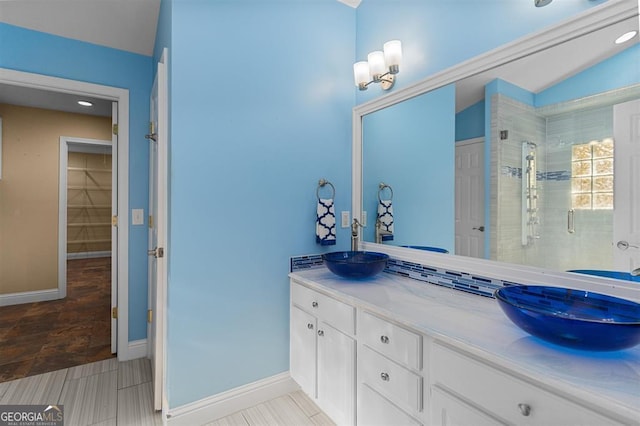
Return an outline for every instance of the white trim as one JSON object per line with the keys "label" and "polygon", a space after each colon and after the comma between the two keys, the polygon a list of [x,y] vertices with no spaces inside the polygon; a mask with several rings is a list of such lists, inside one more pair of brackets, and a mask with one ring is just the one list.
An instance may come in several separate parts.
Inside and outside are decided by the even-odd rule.
{"label": "white trim", "polygon": [[[147,339],[141,339],[129,342],[128,343],[126,351],[120,351],[121,347],[118,348],[118,360],[122,362],[134,359],[143,358],[147,357],[148,345]],[[126,352],[122,355],[121,357],[121,352]]]}
{"label": "white trim", "polygon": [[2,178],[2,118],[0,115],[0,181]]}
{"label": "white trim", "polygon": [[186,426],[198,424],[204,424],[256,405],[299,389],[299,387],[287,371],[246,385],[242,386],[169,410],[165,417],[167,425]]}
{"label": "white trim", "polygon": [[[352,155],[352,214],[356,217],[362,212],[362,117],[366,115],[502,64],[516,60],[554,45],[559,44],[619,21],[638,15],[638,3],[634,0],[610,0],[605,3],[594,7],[579,16],[567,20],[557,25],[522,38],[440,72],[413,85],[355,107],[352,114],[353,132]],[[490,277],[524,283],[533,283],[557,285],[602,291],[640,301],[640,287],[635,283],[596,277],[591,277],[527,266],[510,264],[449,254],[445,255],[360,241],[359,249],[384,252],[399,258],[456,271],[470,271]]]}
{"label": "white trim", "polygon": [[66,136],[60,136],[59,139],[59,196],[58,205],[59,209],[58,216],[59,220],[58,227],[58,286],[60,298],[66,297],[67,291],[67,266],[66,261],[68,260],[67,251],[67,202],[68,162],[69,144],[95,147],[100,146],[107,146],[111,148],[111,141],[72,137]]}
{"label": "white trim", "polygon": [[0,297],[0,306],[7,306],[28,303],[48,301],[60,299],[59,289],[51,289],[47,290],[42,290],[22,292],[17,293],[1,294]]}
{"label": "white trim", "polygon": [[80,259],[98,258],[105,257],[112,257],[112,251],[95,251],[93,252],[85,252],[67,253],[67,260]]}
{"label": "white trim", "polygon": [[118,291],[118,307],[119,315],[117,331],[118,335],[118,359],[129,359],[128,322],[128,252],[129,217],[128,215],[129,201],[129,91],[125,89],[25,72],[8,69],[0,67],[0,83],[12,85],[81,95],[105,99],[118,102],[119,130],[120,137],[118,141],[119,149],[117,149],[118,176],[118,250],[117,257],[118,271],[117,275]]}

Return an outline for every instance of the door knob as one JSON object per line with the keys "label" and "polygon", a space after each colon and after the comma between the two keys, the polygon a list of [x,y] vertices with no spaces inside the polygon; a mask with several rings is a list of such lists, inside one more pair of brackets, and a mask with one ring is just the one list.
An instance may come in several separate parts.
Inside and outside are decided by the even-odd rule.
{"label": "door knob", "polygon": [[621,250],[626,250],[631,247],[632,248],[638,249],[639,248],[638,246],[629,244],[627,241],[621,240],[617,242],[617,248],[619,248]]}
{"label": "door knob", "polygon": [[471,229],[475,230],[479,230],[480,232],[484,232],[485,228],[484,226],[480,226],[478,227],[474,227]]}
{"label": "door knob", "polygon": [[164,249],[161,247],[156,247],[156,248],[148,250],[148,255],[157,258],[162,258],[164,255]]}

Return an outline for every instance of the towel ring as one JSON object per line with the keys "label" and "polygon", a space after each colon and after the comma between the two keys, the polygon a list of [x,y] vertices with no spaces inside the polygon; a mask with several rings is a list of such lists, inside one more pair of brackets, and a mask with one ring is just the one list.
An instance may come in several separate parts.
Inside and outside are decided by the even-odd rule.
{"label": "towel ring", "polygon": [[316,195],[318,200],[320,200],[320,196],[319,193],[320,189],[326,185],[327,185],[331,186],[332,192],[331,199],[335,198],[335,188],[333,184],[325,179],[320,179],[318,183],[318,186],[316,190]]}
{"label": "towel ring", "polygon": [[390,197],[389,201],[391,201],[393,198],[393,190],[391,186],[383,182],[382,181],[379,185],[378,198],[379,201],[382,202],[381,195],[382,191],[386,188],[388,188],[390,192]]}

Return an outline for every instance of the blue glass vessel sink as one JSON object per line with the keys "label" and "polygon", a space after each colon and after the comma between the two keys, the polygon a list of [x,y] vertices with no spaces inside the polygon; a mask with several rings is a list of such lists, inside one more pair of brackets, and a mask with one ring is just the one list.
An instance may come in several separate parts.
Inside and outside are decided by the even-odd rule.
{"label": "blue glass vessel sink", "polygon": [[409,248],[428,251],[436,252],[441,253],[449,253],[449,251],[443,248],[428,246],[407,245],[403,246],[405,248]]}
{"label": "blue glass vessel sink", "polygon": [[552,343],[576,349],[596,351],[613,351],[632,347],[640,343],[640,304],[628,300],[582,290],[540,286],[525,286],[515,285],[498,289],[494,294],[500,306],[510,320],[523,330],[535,336]]}
{"label": "blue glass vessel sink", "polygon": [[330,271],[342,277],[349,278],[359,279],[371,277],[384,270],[386,263],[389,258],[387,254],[375,252],[359,251],[343,251],[341,252],[331,252],[322,255],[324,263]]}
{"label": "blue glass vessel sink", "polygon": [[612,271],[604,270],[588,270],[584,269],[582,270],[570,270],[566,272],[570,272],[591,275],[598,276],[617,279],[621,280],[634,281],[640,282],[640,275],[636,276],[631,275],[629,272]]}

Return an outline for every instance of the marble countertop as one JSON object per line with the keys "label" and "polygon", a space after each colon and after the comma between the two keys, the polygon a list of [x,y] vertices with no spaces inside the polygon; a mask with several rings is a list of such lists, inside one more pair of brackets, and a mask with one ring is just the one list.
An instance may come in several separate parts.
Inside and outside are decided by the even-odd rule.
{"label": "marble countertop", "polygon": [[310,287],[348,302],[357,307],[389,317],[398,322],[450,345],[455,346],[514,372],[521,377],[544,388],[560,390],[566,394],[596,405],[613,414],[640,421],[640,346],[621,351],[609,352],[590,352],[574,350],[549,344],[524,332],[512,323],[501,310],[496,300],[406,278],[384,272],[369,280],[357,281],[340,278],[324,267],[290,273],[290,277]]}

